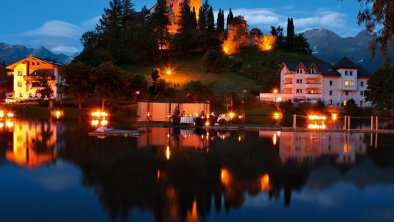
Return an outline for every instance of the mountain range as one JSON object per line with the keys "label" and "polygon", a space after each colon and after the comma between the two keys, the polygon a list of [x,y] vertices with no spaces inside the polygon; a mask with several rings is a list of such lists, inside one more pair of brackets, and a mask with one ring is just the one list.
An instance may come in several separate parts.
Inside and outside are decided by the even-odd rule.
{"label": "mountain range", "polygon": [[69,56],[62,54],[56,54],[47,49],[43,47],[37,48],[39,49],[28,48],[24,46],[18,45],[11,45],[3,43],[0,43],[0,62],[5,62],[6,65],[9,65],[20,60],[25,58],[29,56],[34,56],[42,59],[46,59],[58,62],[59,63],[65,64],[70,62],[74,56]]}
{"label": "mountain range", "polygon": [[[372,38],[366,31],[362,31],[354,37],[348,37],[344,38],[340,36],[334,32],[324,29],[315,29],[304,32],[305,37],[306,37],[315,56],[329,63],[334,63],[339,61],[343,56],[347,56],[350,59],[357,64],[361,65],[373,73],[377,69],[382,66],[383,62],[382,55],[377,51],[376,59],[372,59],[372,53],[369,49],[369,44]],[[394,58],[394,52],[392,49],[390,53],[391,58]]]}

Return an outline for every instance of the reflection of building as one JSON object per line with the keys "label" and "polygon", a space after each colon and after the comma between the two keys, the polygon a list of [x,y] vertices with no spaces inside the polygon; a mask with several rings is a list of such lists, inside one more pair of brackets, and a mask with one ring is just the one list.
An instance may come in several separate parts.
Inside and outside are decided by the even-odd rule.
{"label": "reflection of building", "polygon": [[31,56],[11,65],[6,68],[12,70],[11,75],[13,75],[14,81],[14,89],[12,93],[8,93],[7,97],[9,101],[24,100],[35,99],[41,97],[37,91],[40,86],[40,81],[46,79],[48,80],[48,85],[52,88],[53,92],[53,98],[60,99],[60,95],[58,91],[57,84],[63,83],[58,72],[59,64],[44,60]]}
{"label": "reflection of building", "polygon": [[12,150],[8,150],[6,153],[6,158],[11,161],[19,165],[31,168],[37,167],[41,165],[53,162],[56,158],[57,154],[56,153],[57,127],[51,122],[38,122],[16,121],[13,128],[13,143]]}
{"label": "reflection of building", "polygon": [[191,129],[183,129],[157,128],[149,128],[144,129],[147,133],[138,137],[138,147],[142,148],[152,146],[158,146],[165,147],[169,146],[171,148],[177,147],[181,147],[199,149],[205,149],[209,148],[209,140],[208,136],[204,135],[198,135],[193,133],[195,132]]}
{"label": "reflection of building", "polygon": [[298,162],[302,162],[313,161],[323,156],[331,156],[336,157],[336,162],[342,164],[351,163],[355,163],[357,155],[362,155],[366,153],[367,146],[364,140],[365,135],[361,133],[348,134],[337,132],[324,133],[320,132],[282,132],[280,136],[279,143],[280,150],[279,151],[281,161],[284,163],[290,160],[295,160]]}

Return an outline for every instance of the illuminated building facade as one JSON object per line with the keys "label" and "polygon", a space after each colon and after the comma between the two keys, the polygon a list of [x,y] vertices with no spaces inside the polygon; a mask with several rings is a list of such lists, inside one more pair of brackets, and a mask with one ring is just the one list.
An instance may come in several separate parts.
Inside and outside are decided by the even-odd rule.
{"label": "illuminated building facade", "polygon": [[58,72],[60,64],[58,64],[48,61],[37,58],[33,56],[30,56],[13,64],[7,67],[7,69],[11,70],[10,75],[13,75],[13,92],[7,93],[7,97],[8,101],[20,101],[36,99],[40,98],[40,94],[36,91],[38,90],[37,83],[41,79],[48,79],[48,85],[52,88],[53,92],[52,99],[60,100],[62,95],[58,90],[58,85],[64,83]]}
{"label": "illuminated building facade", "polygon": [[370,102],[365,101],[365,91],[367,90],[370,73],[362,67],[354,64],[349,58],[345,57],[334,66],[324,63],[298,63],[284,62],[280,69],[280,93],[276,94],[266,94],[264,93],[260,95],[261,100],[271,100],[273,99],[277,101],[288,100],[296,101],[315,102],[322,99],[327,105],[338,106],[346,105],[347,101],[352,99],[361,107],[367,107],[372,106]]}

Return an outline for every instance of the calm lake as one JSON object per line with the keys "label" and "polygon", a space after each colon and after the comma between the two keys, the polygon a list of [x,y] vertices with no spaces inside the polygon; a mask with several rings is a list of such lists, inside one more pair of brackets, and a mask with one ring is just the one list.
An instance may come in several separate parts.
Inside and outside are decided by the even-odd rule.
{"label": "calm lake", "polygon": [[[88,132],[94,130],[89,121],[62,121],[14,120],[0,124],[0,221],[12,222],[41,221],[69,222],[74,221],[268,221],[394,221],[394,135],[289,132],[199,131],[188,129],[174,129],[156,128],[144,129],[147,133],[138,138],[113,137],[109,138],[88,137]],[[132,129],[128,125],[120,127]]]}

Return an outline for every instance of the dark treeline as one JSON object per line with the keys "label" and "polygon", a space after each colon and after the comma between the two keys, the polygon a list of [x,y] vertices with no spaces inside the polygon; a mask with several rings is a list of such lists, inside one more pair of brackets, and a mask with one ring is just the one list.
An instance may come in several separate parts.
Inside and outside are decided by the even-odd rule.
{"label": "dark treeline", "polygon": [[[162,59],[163,53],[162,49],[171,48],[170,51],[177,55],[184,55],[196,51],[203,52],[212,47],[220,47],[220,40],[224,35],[225,27],[224,11],[220,9],[215,22],[214,10],[207,0],[200,9],[190,8],[188,1],[184,0],[179,18],[176,19],[178,27],[177,33],[172,36],[169,32],[168,27],[171,23],[171,18],[170,9],[165,0],[158,0],[154,10],[151,12],[145,7],[138,12],[134,9],[133,3],[129,0],[113,0],[109,3],[109,7],[104,9],[104,13],[96,26],[95,30],[84,33],[81,39],[84,48],[82,53],[75,60],[96,66],[104,62],[110,61],[116,64],[144,64],[156,62]],[[197,19],[197,11],[199,16]]]}

